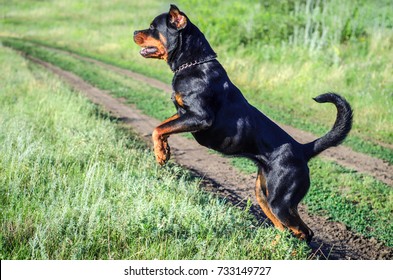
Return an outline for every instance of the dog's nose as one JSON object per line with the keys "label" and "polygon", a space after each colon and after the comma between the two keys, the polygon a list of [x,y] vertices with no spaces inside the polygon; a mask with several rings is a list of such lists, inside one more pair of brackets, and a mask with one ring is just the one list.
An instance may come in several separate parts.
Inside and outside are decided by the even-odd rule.
{"label": "dog's nose", "polygon": [[140,31],[134,31],[134,36],[136,36],[139,32]]}

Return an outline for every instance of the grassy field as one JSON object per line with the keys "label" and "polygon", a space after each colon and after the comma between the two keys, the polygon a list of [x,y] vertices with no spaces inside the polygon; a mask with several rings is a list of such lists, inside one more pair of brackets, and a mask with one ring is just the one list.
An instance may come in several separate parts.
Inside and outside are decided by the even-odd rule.
{"label": "grassy field", "polygon": [[274,242],[278,231],[258,225],[248,213],[235,208],[199,190],[199,182],[191,177],[187,172],[173,165],[163,168],[158,168],[150,151],[133,136],[119,127],[83,97],[71,91],[54,77],[43,70],[27,62],[14,52],[0,47],[0,65],[3,77],[0,84],[0,259],[264,259],[301,259],[309,257],[307,246],[284,234],[278,243]]}
{"label": "grassy field", "polygon": [[[290,238],[275,248],[271,247],[276,231],[263,228],[255,229],[254,221],[245,212],[234,209],[198,190],[198,182],[175,166],[157,170],[148,149],[108,120],[102,120],[98,109],[73,94],[54,78],[19,58],[11,51],[2,49],[0,60],[5,77],[1,80],[0,153],[7,155],[0,159],[1,197],[1,258],[192,258],[307,258],[307,249]],[[393,152],[389,145],[393,144],[393,87],[392,64],[387,62],[393,60],[393,7],[390,1],[318,1],[265,1],[264,7],[254,1],[180,1],[176,3],[204,31],[233,80],[252,103],[276,120],[321,135],[333,124],[334,108],[317,104],[310,98],[326,91],[339,91],[350,101],[355,110],[354,130],[345,144],[356,150],[393,162]],[[2,38],[3,44],[29,53],[76,73],[91,83],[138,106],[147,114],[163,119],[173,114],[173,105],[166,94],[88,63],[43,48],[33,42],[65,49],[143,73],[169,83],[172,75],[165,63],[141,58],[131,36],[135,29],[147,28],[152,17],[167,10],[170,4],[152,0],[141,3],[123,1],[72,1],[17,1],[8,3],[1,8],[0,35],[28,39],[22,40]],[[393,189],[365,175],[355,173],[332,163],[317,159],[310,163],[313,185],[305,201],[311,211],[345,223],[351,229],[393,247]],[[255,172],[255,167],[241,160],[235,164],[242,170]],[[211,225],[208,218],[215,216],[219,221]],[[228,251],[226,244],[233,244],[234,251]],[[80,118],[78,124],[69,121]],[[197,226],[189,221],[200,221]]]}

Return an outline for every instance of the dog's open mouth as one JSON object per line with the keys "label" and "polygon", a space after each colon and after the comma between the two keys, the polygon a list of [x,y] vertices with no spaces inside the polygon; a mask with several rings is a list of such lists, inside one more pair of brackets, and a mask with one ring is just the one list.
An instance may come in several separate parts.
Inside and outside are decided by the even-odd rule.
{"label": "dog's open mouth", "polygon": [[148,57],[148,56],[153,54],[157,52],[158,50],[157,48],[152,46],[147,46],[149,47],[143,47],[140,52],[140,54],[144,57]]}

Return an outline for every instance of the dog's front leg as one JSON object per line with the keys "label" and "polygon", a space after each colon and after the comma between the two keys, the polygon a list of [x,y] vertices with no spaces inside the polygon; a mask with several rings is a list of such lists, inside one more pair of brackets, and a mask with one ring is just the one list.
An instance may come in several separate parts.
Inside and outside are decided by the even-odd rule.
{"label": "dog's front leg", "polygon": [[168,161],[170,157],[170,147],[168,143],[167,139],[169,136],[160,135],[158,129],[164,125],[165,124],[179,118],[179,114],[176,114],[162,122],[153,132],[152,136],[154,147],[154,151],[156,159],[157,162],[161,165],[165,164]]}
{"label": "dog's front leg", "polygon": [[206,129],[211,125],[212,121],[204,116],[199,116],[192,114],[185,114],[181,116],[177,114],[166,120],[153,130],[152,137],[154,147],[154,151],[157,162],[161,165],[163,165],[169,160],[170,156],[170,148],[168,142],[168,137],[172,134],[186,132],[194,132]]}

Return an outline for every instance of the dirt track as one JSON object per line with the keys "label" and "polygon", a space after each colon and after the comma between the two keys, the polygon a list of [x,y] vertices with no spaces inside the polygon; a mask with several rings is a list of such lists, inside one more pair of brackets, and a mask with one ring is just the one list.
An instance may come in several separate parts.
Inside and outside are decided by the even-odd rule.
{"label": "dirt track", "polygon": [[[255,180],[254,176],[247,176],[236,171],[229,163],[228,159],[209,153],[204,147],[200,146],[194,141],[178,136],[171,136],[169,141],[173,157],[176,162],[191,170],[198,176],[204,178],[203,186],[207,189],[227,198],[236,205],[242,207],[249,197],[254,203],[252,211],[258,218],[264,218],[255,201],[253,191]],[[311,245],[315,254],[322,258],[335,259],[393,259],[393,248],[386,247],[374,239],[367,239],[346,229],[345,225],[329,221],[323,217],[309,215],[304,206],[300,206],[300,213],[305,222],[313,229],[316,235]],[[58,75],[75,89],[85,95],[93,102],[101,106],[111,114],[120,119],[149,141],[153,128],[158,125],[159,121],[142,114],[139,110],[131,106],[123,104],[121,101],[90,85],[74,74],[62,70],[45,62],[29,57],[33,62],[40,64]],[[392,186],[392,167],[383,162],[382,167],[378,167],[378,172],[382,172],[382,178],[387,178]],[[346,166],[348,158],[343,157],[343,151],[339,151],[325,155]],[[108,69],[116,71],[126,71],[122,74],[130,75],[129,71],[104,64]],[[168,86],[158,82],[155,86],[165,90],[171,90]],[[363,165],[355,160],[355,167],[359,164],[365,168],[371,165],[369,161]],[[373,172],[373,168],[364,172],[373,175],[377,178],[378,174]],[[139,75],[141,79],[151,84],[151,79]],[[348,155],[356,158],[358,153]],[[306,133],[304,137],[312,137]],[[291,133],[290,128],[284,127]],[[373,159],[366,156],[366,160]],[[338,153],[341,158],[336,158]],[[363,172],[358,167],[357,171]],[[308,142],[304,138],[302,142]],[[95,61],[93,63],[103,63]]]}

